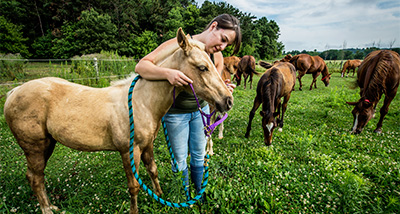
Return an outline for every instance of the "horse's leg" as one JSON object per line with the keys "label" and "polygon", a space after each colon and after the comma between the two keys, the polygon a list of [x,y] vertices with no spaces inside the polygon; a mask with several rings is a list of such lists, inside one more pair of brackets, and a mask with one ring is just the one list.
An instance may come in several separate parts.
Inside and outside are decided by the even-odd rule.
{"label": "horse's leg", "polygon": [[282,106],[282,115],[279,126],[280,128],[277,130],[282,131],[283,127],[284,114],[285,114],[287,107],[288,102],[290,98],[291,94],[288,94],[288,95],[284,97],[284,100]]}
{"label": "horse's leg", "polygon": [[388,112],[389,108],[389,106],[394,97],[394,95],[392,96],[386,95],[385,98],[384,103],[380,110],[380,117],[379,121],[377,125],[377,128],[373,131],[376,133],[380,133],[382,132],[381,128],[382,129],[383,120],[385,116]]}
{"label": "horse's leg", "polygon": [[313,74],[312,72],[313,80],[310,86],[310,90],[312,90],[312,86],[314,85],[315,90],[317,87],[316,83],[317,79],[318,75],[319,77],[320,72],[314,72]]}
{"label": "horse's leg", "polygon": [[253,73],[252,74],[251,72],[249,81],[250,85],[250,89],[252,89]]}
{"label": "horse's leg", "polygon": [[247,81],[248,75],[245,71],[243,74],[244,80],[244,89],[246,89],[246,83]]}
{"label": "horse's leg", "polygon": [[300,84],[299,89],[301,91],[302,91],[302,87],[303,85],[301,79],[304,75],[306,73],[299,70],[297,78],[299,82],[299,86]]}
{"label": "horse's leg", "polygon": [[43,214],[53,214],[52,210],[59,210],[56,206],[52,205],[50,201],[46,192],[44,181],[44,170],[47,164],[48,159],[49,159],[53,152],[55,147],[56,141],[53,139],[45,138],[47,139],[40,140],[33,142],[19,140],[19,144],[24,151],[27,161],[27,168],[26,177],[29,182],[31,187],[33,191],[37,197],[41,210]]}
{"label": "horse's leg", "polygon": [[[127,178],[129,191],[131,199],[130,212],[130,214],[138,214],[137,197],[139,192],[140,186],[136,179],[134,177],[130,162],[130,156],[129,151],[125,152],[120,152],[121,157],[122,159],[123,165]],[[134,151],[134,158],[136,170],[137,173],[139,173],[140,153],[142,153],[138,150],[140,150],[138,146],[135,146]]]}
{"label": "horse's leg", "polygon": [[278,125],[280,128],[278,130],[280,133],[282,130],[280,125],[282,120],[282,119],[280,115],[280,110],[282,105],[281,104],[281,99],[278,99],[276,103],[277,103],[276,107],[274,108],[277,110],[275,110],[277,114],[277,118],[276,120],[278,124]]}
{"label": "horse's leg", "polygon": [[260,96],[257,92],[256,98],[255,98],[252,110],[250,112],[249,116],[249,120],[246,133],[245,136],[247,139],[249,136],[251,128],[251,124],[254,117],[256,111],[259,107],[261,103],[261,94]]}
{"label": "horse's leg", "polygon": [[158,177],[158,173],[156,164],[154,158],[153,147],[153,143],[152,143],[143,151],[142,156],[142,160],[147,171],[150,176],[152,182],[153,188],[155,193],[159,196],[163,193],[159,183]]}
{"label": "horse's leg", "polygon": [[220,139],[223,139],[223,132],[224,128],[224,124],[223,122],[220,124],[218,137]]}

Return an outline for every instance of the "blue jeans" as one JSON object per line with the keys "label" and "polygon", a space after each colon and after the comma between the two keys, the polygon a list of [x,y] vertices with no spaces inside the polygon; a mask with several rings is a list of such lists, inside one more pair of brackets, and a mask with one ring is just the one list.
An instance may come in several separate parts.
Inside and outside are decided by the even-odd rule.
{"label": "blue jeans", "polygon": [[[173,114],[167,113],[164,117],[165,123],[167,128],[168,134],[173,152],[178,165],[178,171],[184,171],[187,167],[187,159],[189,151],[190,153],[190,165],[199,167],[204,165],[204,161],[206,142],[206,138],[204,132],[204,127],[200,111],[196,111],[191,113]],[[201,110],[209,115],[209,106],[207,105]],[[172,169],[175,173],[177,171],[172,163]]]}

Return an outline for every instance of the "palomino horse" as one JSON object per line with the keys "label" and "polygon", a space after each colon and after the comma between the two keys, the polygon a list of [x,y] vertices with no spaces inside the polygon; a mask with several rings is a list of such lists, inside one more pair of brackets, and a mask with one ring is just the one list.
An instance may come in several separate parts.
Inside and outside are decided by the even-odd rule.
{"label": "palomino horse", "polygon": [[353,77],[355,73],[355,69],[359,67],[361,63],[361,60],[355,59],[353,60],[348,60],[344,63],[341,73],[341,77],[344,77],[344,75],[346,72],[347,71],[346,77],[348,77],[350,70],[353,70]]}
{"label": "palomino horse", "polygon": [[237,75],[235,76],[237,80],[237,86],[239,86],[241,82],[241,78],[243,74],[244,84],[244,89],[246,89],[246,86],[247,78],[249,78],[250,88],[251,90],[252,88],[252,84],[253,76],[254,74],[259,75],[259,74],[255,69],[255,65],[256,65],[254,57],[249,55],[246,55],[242,57],[238,65]]}
{"label": "palomino horse", "polygon": [[[284,115],[287,108],[287,104],[294,89],[296,78],[296,71],[293,65],[287,62],[277,62],[273,65],[260,61],[259,64],[263,67],[268,69],[262,76],[259,81],[257,87],[257,94],[254,100],[254,104],[249,116],[249,120],[245,137],[248,138],[250,134],[251,124],[256,111],[262,102],[262,111],[259,113],[262,117],[262,125],[264,132],[264,142],[267,146],[271,145],[273,130],[279,125],[279,131],[282,131]],[[281,98],[284,98],[283,104],[281,104]],[[282,109],[282,116],[280,116],[280,109]]]}
{"label": "palomino horse", "polygon": [[[239,61],[240,61],[240,58],[236,56],[232,56],[228,57],[224,57],[224,67],[221,76],[222,80],[226,81],[231,79],[231,75],[236,75],[237,70]],[[211,135],[207,140],[207,151],[210,155],[214,155],[213,148],[213,143]],[[218,138],[221,139],[223,138],[223,134],[224,126],[223,121],[219,126]],[[214,123],[219,113],[213,114],[213,115],[211,119],[211,123]],[[214,112],[215,108],[214,106],[210,105],[210,112]]]}
{"label": "palomino horse", "polygon": [[[133,77],[119,81],[107,88],[94,88],[72,83],[62,79],[49,77],[30,81],[10,91],[4,107],[5,118],[18,143],[23,150],[27,160],[27,171],[26,176],[32,188],[38,199],[42,212],[46,214],[53,213],[52,210],[59,210],[56,206],[52,205],[46,193],[44,181],[44,170],[57,142],[74,149],[84,151],[116,151],[120,153],[127,178],[130,196],[130,213],[138,213],[137,198],[140,186],[134,177],[130,164],[129,149],[130,130],[128,106],[128,91]],[[159,183],[157,168],[153,154],[153,141],[156,137],[160,126],[161,119],[173,103],[173,93],[174,87],[167,81],[149,81],[145,79],[139,79],[133,91],[132,100],[135,132],[134,143],[134,158],[137,171],[142,160],[151,178],[156,195],[161,195],[162,191]],[[177,34],[178,43],[159,55],[155,61],[156,65],[180,70],[192,80],[196,94],[223,112],[230,110],[233,104],[233,97],[218,73],[209,56],[205,51],[205,47],[203,43],[187,38],[180,28]],[[191,91],[189,86],[175,88],[178,93],[184,90]]]}
{"label": "palomino horse", "polygon": [[357,75],[357,82],[360,89],[360,99],[356,102],[347,102],[347,104],[355,106],[352,112],[354,118],[353,122],[352,133],[361,133],[363,129],[370,119],[372,118],[375,111],[374,109],[381,98],[382,94],[386,94],[383,105],[380,110],[380,119],[374,132],[381,133],[382,124],[385,116],[388,113],[389,105],[396,95],[400,80],[400,57],[398,53],[388,50],[378,50],[372,52],[365,57],[359,68]]}
{"label": "palomino horse", "polygon": [[331,77],[331,74],[329,74],[326,64],[322,58],[318,56],[311,56],[307,54],[300,54],[294,56],[290,59],[290,63],[292,63],[298,71],[298,75],[297,79],[299,80],[299,84],[300,84],[299,90],[302,90],[302,85],[301,78],[306,74],[312,74],[313,78],[313,80],[310,86],[310,90],[313,90],[312,89],[313,84],[316,89],[317,87],[316,82],[316,78],[320,75],[321,71],[323,76],[321,80],[324,82],[325,86],[329,86],[329,81]]}

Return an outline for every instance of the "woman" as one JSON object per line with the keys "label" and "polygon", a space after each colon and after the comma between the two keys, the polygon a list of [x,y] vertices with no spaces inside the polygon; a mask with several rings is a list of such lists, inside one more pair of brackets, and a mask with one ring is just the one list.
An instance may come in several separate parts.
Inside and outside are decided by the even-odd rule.
{"label": "woman", "polygon": [[[179,94],[175,101],[175,105],[168,112],[164,117],[170,140],[171,146],[177,162],[178,169],[172,166],[174,172],[183,171],[184,181],[188,186],[188,167],[186,161],[190,152],[190,164],[191,178],[197,193],[201,190],[201,184],[203,176],[203,169],[206,141],[201,115],[193,94],[188,93],[184,91]],[[230,45],[234,44],[234,54],[238,53],[241,42],[241,33],[238,19],[228,14],[222,14],[213,19],[202,33],[192,36],[192,38],[205,44],[206,51],[210,56],[220,74],[222,74],[223,66],[223,54],[220,52]],[[158,54],[170,45],[175,45],[178,39],[174,38],[165,42],[153,51],[140,60],[136,66],[135,71],[145,79],[154,80],[168,80],[171,85],[178,86],[187,85],[193,81],[180,71],[174,69],[158,67],[154,64],[154,60]],[[203,112],[209,113],[209,107],[205,100],[199,100]],[[231,92],[236,86],[232,84],[226,84]],[[226,79],[226,83],[230,81]]]}

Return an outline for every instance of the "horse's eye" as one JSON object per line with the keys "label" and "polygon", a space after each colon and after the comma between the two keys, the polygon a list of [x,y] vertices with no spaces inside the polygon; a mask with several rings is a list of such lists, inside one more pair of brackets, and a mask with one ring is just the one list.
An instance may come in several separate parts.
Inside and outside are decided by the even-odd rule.
{"label": "horse's eye", "polygon": [[198,66],[198,68],[199,70],[205,72],[203,71],[208,71],[208,68],[206,66],[200,65],[202,66]]}

